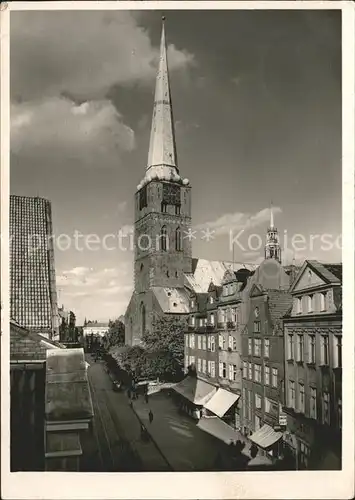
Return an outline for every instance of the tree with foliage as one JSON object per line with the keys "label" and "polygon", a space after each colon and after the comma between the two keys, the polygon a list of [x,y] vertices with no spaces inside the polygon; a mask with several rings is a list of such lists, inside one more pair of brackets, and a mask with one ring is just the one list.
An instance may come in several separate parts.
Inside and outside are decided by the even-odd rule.
{"label": "tree with foliage", "polygon": [[150,360],[155,376],[167,380],[177,379],[182,377],[183,373],[184,345],[184,326],[179,317],[156,317],[152,324],[152,330],[143,334],[143,344],[147,352],[150,352]]}
{"label": "tree with foliage", "polygon": [[119,346],[123,346],[125,341],[125,325],[119,318],[113,321],[109,321],[109,328],[105,338],[105,343],[107,350],[113,347]]}

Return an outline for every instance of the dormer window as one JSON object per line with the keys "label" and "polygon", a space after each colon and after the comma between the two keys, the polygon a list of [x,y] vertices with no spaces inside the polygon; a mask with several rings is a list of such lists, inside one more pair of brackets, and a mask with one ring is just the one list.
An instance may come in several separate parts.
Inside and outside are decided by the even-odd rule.
{"label": "dormer window", "polygon": [[180,205],[175,205],[175,213],[176,215],[180,215],[181,213],[181,209]]}
{"label": "dormer window", "polygon": [[313,295],[311,295],[307,297],[308,307],[308,312],[313,312]]}
{"label": "dormer window", "polygon": [[190,307],[193,308],[195,307],[195,300],[193,299],[191,299],[190,303]]}
{"label": "dormer window", "polygon": [[296,298],[296,310],[297,314],[301,314],[302,312],[302,299],[303,298],[300,297]]}
{"label": "dormer window", "polygon": [[214,299],[213,296],[210,296],[209,299],[209,303],[212,304],[214,303]]}
{"label": "dormer window", "polygon": [[321,293],[320,296],[320,311],[325,311],[326,309],[326,295],[325,293]]}
{"label": "dormer window", "polygon": [[195,316],[191,316],[191,326],[195,326]]}

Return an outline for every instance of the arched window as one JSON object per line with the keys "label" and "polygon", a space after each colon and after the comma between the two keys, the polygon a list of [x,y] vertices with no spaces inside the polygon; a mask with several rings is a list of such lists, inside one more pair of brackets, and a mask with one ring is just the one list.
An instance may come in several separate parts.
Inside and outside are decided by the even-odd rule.
{"label": "arched window", "polygon": [[180,227],[178,227],[175,232],[175,239],[176,249],[177,251],[181,251],[182,250],[182,246],[181,231]]}
{"label": "arched window", "polygon": [[146,328],[146,312],[145,307],[143,303],[141,303],[141,330],[142,336],[144,335]]}
{"label": "arched window", "polygon": [[161,243],[161,249],[162,251],[166,251],[167,249],[167,230],[166,226],[163,226],[161,230],[161,237],[160,235]]}

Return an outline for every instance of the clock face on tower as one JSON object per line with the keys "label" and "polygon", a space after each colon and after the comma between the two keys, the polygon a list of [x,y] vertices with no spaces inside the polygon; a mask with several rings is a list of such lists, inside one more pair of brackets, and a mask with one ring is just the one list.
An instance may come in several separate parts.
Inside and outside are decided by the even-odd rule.
{"label": "clock face on tower", "polygon": [[180,205],[181,203],[180,186],[173,184],[164,183],[163,186],[163,203],[167,204],[168,205]]}

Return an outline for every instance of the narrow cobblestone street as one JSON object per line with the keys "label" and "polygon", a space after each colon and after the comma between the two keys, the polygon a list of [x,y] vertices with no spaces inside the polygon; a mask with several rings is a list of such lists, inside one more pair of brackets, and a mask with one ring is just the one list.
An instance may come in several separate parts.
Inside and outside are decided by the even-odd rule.
{"label": "narrow cobblestone street", "polygon": [[[87,436],[84,442],[86,460],[81,467],[83,471],[129,472],[142,471],[186,471],[211,470],[219,450],[224,446],[216,439],[197,428],[195,421],[185,415],[180,414],[171,398],[166,393],[161,392],[150,396],[148,404],[141,397],[133,402],[133,410],[130,406],[128,398],[124,392],[113,392],[111,380],[105,370],[102,362],[95,362],[88,355],[87,360],[90,364],[88,374],[94,409],[94,418],[92,434]],[[141,421],[146,427],[151,437],[149,441],[144,443],[141,439]],[[149,424],[148,413],[150,408],[153,412],[154,418],[153,423]]]}

